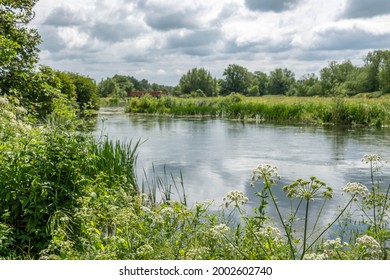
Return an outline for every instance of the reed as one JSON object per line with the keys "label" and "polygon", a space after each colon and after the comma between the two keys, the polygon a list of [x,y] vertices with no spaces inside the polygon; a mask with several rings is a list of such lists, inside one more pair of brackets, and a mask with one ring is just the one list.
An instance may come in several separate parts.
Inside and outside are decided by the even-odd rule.
{"label": "reed", "polygon": [[246,120],[254,120],[266,122],[274,122],[296,124],[325,124],[340,125],[363,126],[374,126],[378,127],[390,124],[390,99],[386,97],[382,98],[347,98],[341,97],[331,98],[309,97],[263,96],[265,97],[247,97],[237,94],[233,94],[226,97],[192,98],[186,98],[164,97],[160,99],[154,99],[150,97],[143,97],[139,99],[131,99],[127,112],[162,114],[176,116],[196,116],[213,117]]}

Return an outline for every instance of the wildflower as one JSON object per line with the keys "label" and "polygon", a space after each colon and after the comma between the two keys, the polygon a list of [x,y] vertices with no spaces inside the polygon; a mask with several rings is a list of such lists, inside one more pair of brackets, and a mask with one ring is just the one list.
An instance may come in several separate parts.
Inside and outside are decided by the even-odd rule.
{"label": "wildflower", "polygon": [[208,252],[209,254],[210,249],[207,247],[197,247],[189,250],[186,255],[186,259],[191,260],[201,260],[206,259]]}
{"label": "wildflower", "polygon": [[136,254],[139,256],[146,257],[152,254],[154,251],[153,247],[147,244],[141,246],[137,249]]}
{"label": "wildflower", "polygon": [[278,243],[282,242],[281,232],[280,229],[272,227],[273,226],[266,226],[268,227],[264,228],[261,229],[257,232],[255,234],[265,238],[273,240],[273,242]]}
{"label": "wildflower", "polygon": [[333,240],[328,240],[323,243],[325,244],[323,244],[326,249],[330,249],[335,250],[342,249],[345,245],[345,247],[349,246],[349,244],[345,242],[342,245],[341,243],[341,239],[339,238],[337,238]]}
{"label": "wildflower", "polygon": [[363,156],[362,161],[362,162],[367,163],[376,162],[380,162],[381,158],[382,157],[378,154],[367,154]]}
{"label": "wildflower", "polygon": [[311,254],[305,254],[304,258],[302,259],[307,260],[326,260],[328,259],[328,255],[325,253],[319,254],[313,253],[309,253]]}
{"label": "wildflower", "polygon": [[174,209],[171,207],[163,207],[165,208],[161,209],[160,214],[163,216],[170,216],[174,213]]}
{"label": "wildflower", "polygon": [[373,237],[366,235],[364,235],[356,239],[355,245],[357,249],[357,251],[359,255],[359,259],[379,259],[381,254],[381,247],[378,241],[376,241]]}
{"label": "wildflower", "polygon": [[[310,200],[316,197],[332,198],[333,190],[323,182],[319,180],[315,177],[310,177],[310,181],[306,181],[299,179],[295,182],[293,184],[287,185],[283,187],[283,191],[287,192],[287,197],[293,198],[291,197],[299,198],[307,200]],[[324,192],[319,193],[320,189],[324,189]]]}
{"label": "wildflower", "polygon": [[234,190],[227,193],[227,194],[223,199],[224,202],[225,200],[225,205],[226,209],[230,204],[234,202],[235,204],[235,206],[242,205],[246,204],[248,202],[248,198],[243,195],[245,194],[241,191],[238,191]]}
{"label": "wildflower", "polygon": [[[344,186],[343,191],[346,193],[350,193],[354,196],[360,195],[364,200],[369,194],[369,192],[366,186],[360,183],[352,182],[353,183],[348,183]],[[357,200],[356,196],[354,199]]]}
{"label": "wildflower", "polygon": [[269,164],[260,164],[251,172],[253,173],[251,186],[253,187],[254,186],[254,182],[258,180],[263,180],[267,181],[267,183],[273,184],[274,182],[274,178],[280,179],[280,175],[279,175],[277,167]]}
{"label": "wildflower", "polygon": [[215,226],[211,228],[209,234],[210,232],[211,237],[216,238],[216,239],[224,236],[224,234],[229,232],[230,230],[230,228],[225,224],[220,224]]}

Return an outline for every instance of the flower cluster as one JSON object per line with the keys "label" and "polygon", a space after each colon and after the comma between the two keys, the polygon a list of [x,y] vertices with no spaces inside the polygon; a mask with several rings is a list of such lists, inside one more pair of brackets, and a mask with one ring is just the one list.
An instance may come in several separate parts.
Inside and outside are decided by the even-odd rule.
{"label": "flower cluster", "polygon": [[356,196],[360,196],[364,199],[366,199],[369,194],[368,188],[364,185],[360,183],[352,182],[353,183],[348,183],[344,186],[343,190],[345,193],[349,193],[355,196],[356,197],[353,199],[357,200],[357,198]]}
{"label": "flower cluster", "polygon": [[258,180],[263,180],[272,184],[274,183],[274,179],[280,179],[280,175],[279,175],[277,167],[269,164],[259,164],[252,172],[252,180],[251,184],[252,188],[254,186],[254,182]]}
{"label": "flower cluster", "polygon": [[355,245],[357,249],[359,256],[360,254],[359,259],[379,259],[379,258],[381,254],[381,247],[378,241],[376,241],[373,237],[366,235],[364,235],[356,239],[356,241]]}
{"label": "flower cluster", "polygon": [[137,249],[136,254],[139,256],[143,257],[147,257],[151,255],[154,251],[153,247],[147,244],[141,246]]}
{"label": "flower cluster", "polygon": [[197,247],[189,250],[186,254],[186,259],[189,260],[202,260],[206,259],[207,255],[210,251],[211,250],[207,247]]}
{"label": "flower cluster", "polygon": [[366,154],[368,155],[364,155],[362,159],[362,162],[366,163],[379,162],[381,161],[381,156],[378,154]]}
{"label": "flower cluster", "polygon": [[[287,192],[287,197],[292,198],[298,198],[308,200],[310,200],[316,197],[332,198],[333,191],[331,187],[327,186],[325,183],[319,180],[315,177],[310,177],[310,181],[306,181],[299,179],[292,184],[283,187],[283,191]],[[322,188],[324,190],[319,193]]]}
{"label": "flower cluster", "polygon": [[328,255],[325,253],[320,254],[312,253],[308,253],[310,254],[305,254],[305,255],[303,259],[306,260],[326,260],[328,259]]}
{"label": "flower cluster", "polygon": [[333,240],[328,240],[323,243],[325,244],[323,244],[326,250],[339,250],[344,248],[342,247],[347,247],[350,245],[346,242],[345,241],[342,245],[341,243],[341,239],[339,238],[337,238]]}
{"label": "flower cluster", "polygon": [[282,242],[281,232],[278,228],[270,226],[268,226],[266,227],[261,229],[255,234],[265,238],[273,240],[273,242],[278,243]]}
{"label": "flower cluster", "polygon": [[220,224],[215,226],[211,228],[210,229],[209,233],[213,239],[214,237],[215,239],[220,238],[224,236],[224,234],[228,233],[230,230],[230,228],[225,224]]}
{"label": "flower cluster", "polygon": [[229,192],[228,192],[226,196],[223,199],[224,203],[225,201],[225,205],[226,209],[230,204],[234,203],[236,205],[234,206],[242,205],[246,204],[248,202],[248,198],[243,195],[245,194],[241,191],[234,190]]}

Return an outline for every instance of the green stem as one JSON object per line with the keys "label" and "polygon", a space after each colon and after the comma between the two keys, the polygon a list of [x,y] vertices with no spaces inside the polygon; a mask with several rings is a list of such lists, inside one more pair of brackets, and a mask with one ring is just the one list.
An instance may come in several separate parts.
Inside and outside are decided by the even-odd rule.
{"label": "green stem", "polygon": [[308,219],[309,203],[310,200],[308,199],[306,200],[306,204],[305,221],[304,232],[303,247],[301,259],[302,260],[305,254],[306,250],[307,231]]}
{"label": "green stem", "polygon": [[268,190],[273,202],[278,214],[280,220],[286,233],[288,240],[290,248],[291,254],[292,254],[292,258],[295,259],[294,246],[293,248],[291,233],[288,229],[283,219],[280,211],[278,207],[273,194],[271,190],[270,186],[268,186]]}
{"label": "green stem", "polygon": [[335,223],[342,215],[351,204],[355,196],[354,194],[348,203],[343,209],[340,213],[333,221],[333,222],[328,225],[319,235],[310,245],[307,249],[308,250],[317,242],[328,229],[332,227]]}

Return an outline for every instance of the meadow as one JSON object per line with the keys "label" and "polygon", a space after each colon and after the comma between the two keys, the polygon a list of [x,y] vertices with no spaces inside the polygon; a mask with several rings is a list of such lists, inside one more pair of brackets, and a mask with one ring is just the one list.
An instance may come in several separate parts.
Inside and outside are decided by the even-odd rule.
{"label": "meadow", "polygon": [[127,112],[134,113],[144,113],[165,115],[169,115],[177,117],[184,116],[199,116],[236,119],[248,121],[288,123],[288,124],[333,125],[372,126],[378,127],[390,124],[390,99],[387,95],[379,98],[353,97],[355,98],[335,97],[298,97],[278,96],[246,97],[239,94],[232,94],[225,97],[181,98],[168,96],[157,99],[146,95],[140,98],[133,98],[128,101]]}

